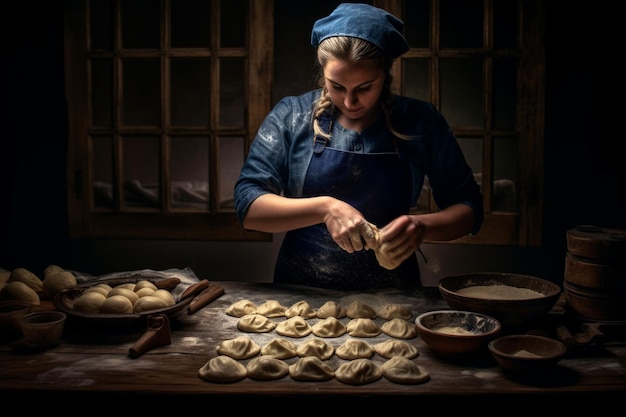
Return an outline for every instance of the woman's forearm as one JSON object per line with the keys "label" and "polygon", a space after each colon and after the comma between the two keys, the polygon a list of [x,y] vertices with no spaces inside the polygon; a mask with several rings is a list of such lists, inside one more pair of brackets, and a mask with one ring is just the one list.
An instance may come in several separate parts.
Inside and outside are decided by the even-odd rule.
{"label": "woman's forearm", "polygon": [[424,231],[423,240],[430,241],[450,241],[467,235],[472,231],[475,220],[474,212],[471,207],[464,204],[456,204],[441,211],[432,213],[416,215],[411,215],[419,222],[424,224]]}

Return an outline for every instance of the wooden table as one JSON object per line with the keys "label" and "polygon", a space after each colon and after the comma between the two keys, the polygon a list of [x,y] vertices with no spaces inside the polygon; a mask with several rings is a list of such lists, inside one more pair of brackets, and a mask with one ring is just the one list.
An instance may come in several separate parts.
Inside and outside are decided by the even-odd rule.
{"label": "wooden table", "polygon": [[[515,399],[515,409],[527,407],[531,411],[536,395],[550,396],[559,402],[561,410],[570,406],[575,409],[581,400],[616,400],[626,392],[626,343],[618,338],[571,345],[567,354],[553,371],[538,376],[518,376],[504,373],[486,351],[462,360],[446,360],[433,355],[419,337],[407,341],[417,347],[420,353],[414,361],[430,373],[430,381],[415,385],[402,385],[382,379],[369,384],[352,386],[333,379],[325,382],[296,382],[288,376],[276,381],[258,381],[247,378],[235,383],[211,383],[198,377],[198,370],[213,357],[220,342],[241,334],[236,327],[238,319],[225,314],[225,309],[235,301],[246,299],[258,304],[274,298],[286,306],[305,299],[314,309],[330,299],[346,305],[356,299],[376,309],[390,303],[408,304],[415,314],[448,307],[435,291],[408,294],[393,290],[370,292],[344,292],[260,283],[219,282],[225,289],[223,296],[191,315],[184,314],[171,320],[171,344],[153,348],[137,358],[129,357],[129,349],[146,331],[145,325],[125,327],[110,326],[88,327],[69,319],[60,345],[42,352],[23,352],[11,341],[0,346],[0,399],[6,404],[17,395],[26,393],[36,401],[29,402],[27,407],[48,409],[51,404],[75,404],[78,398],[89,400],[99,409],[121,407],[129,401],[159,410],[164,401],[174,401],[183,406],[194,404],[212,409],[219,402],[244,405],[240,401],[250,401],[268,404],[289,404],[293,406],[334,407],[340,405],[389,402],[396,405],[405,401],[415,405],[458,404],[448,400],[469,401],[467,406],[494,397]],[[261,346],[279,335],[272,333],[248,335]],[[543,322],[541,331],[549,332],[555,315],[549,315]],[[325,340],[337,348],[349,336]],[[390,337],[382,334],[366,341],[373,345]],[[329,362],[335,369],[344,361],[333,355]],[[381,365],[385,359],[376,355],[372,359]],[[297,345],[307,338],[293,340]]]}

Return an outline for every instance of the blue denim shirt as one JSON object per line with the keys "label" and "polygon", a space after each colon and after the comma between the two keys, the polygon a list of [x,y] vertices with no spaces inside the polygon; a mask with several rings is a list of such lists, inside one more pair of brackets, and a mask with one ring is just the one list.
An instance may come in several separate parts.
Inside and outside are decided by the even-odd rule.
{"label": "blue denim shirt", "polygon": [[[389,131],[383,118],[360,134],[344,128],[338,123],[332,124],[332,138],[327,145],[333,148],[365,153],[398,152],[409,160],[413,179],[413,201],[417,202],[424,183],[424,177],[428,176],[436,204],[441,209],[457,203],[465,204],[474,209],[476,220],[472,233],[478,232],[483,220],[483,201],[480,189],[451,129],[441,113],[430,103],[409,97],[395,96],[393,104],[393,124],[397,131],[413,137],[409,140],[397,139]],[[298,96],[285,97],[275,106],[262,123],[251,145],[234,190],[234,202],[238,218],[242,222],[251,203],[260,196],[267,193],[282,194],[287,197],[301,197],[305,177],[313,149],[312,113],[315,101],[319,98],[321,90],[314,90]]]}

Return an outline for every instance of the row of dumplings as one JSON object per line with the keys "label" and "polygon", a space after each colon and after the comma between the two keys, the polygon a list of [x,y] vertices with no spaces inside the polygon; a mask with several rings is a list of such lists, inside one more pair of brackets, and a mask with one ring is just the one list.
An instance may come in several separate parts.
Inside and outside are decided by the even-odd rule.
{"label": "row of dumplings", "polygon": [[311,325],[301,316],[295,316],[279,322],[275,322],[265,316],[258,314],[247,314],[238,319],[237,326],[239,331],[251,333],[266,333],[275,330],[277,334],[288,337],[301,338],[313,334],[319,337],[339,337],[345,334],[355,337],[374,337],[383,333],[389,336],[404,339],[410,339],[417,336],[417,328],[413,322],[400,318],[394,318],[385,322],[380,326],[370,318],[353,318],[346,324],[332,316],[322,319]]}
{"label": "row of dumplings", "polygon": [[[274,339],[262,347],[257,344],[247,336],[243,335],[223,342],[217,348],[218,356],[211,359],[199,370],[198,374],[202,379],[213,382],[237,382],[247,377],[259,380],[279,379],[287,375],[297,381],[323,381],[335,378],[341,382],[354,385],[359,385],[377,381],[384,376],[390,381],[403,384],[417,384],[429,380],[429,374],[411,360],[419,355],[417,348],[401,340],[389,340],[373,345],[358,339],[349,339],[335,349],[332,345],[320,339],[310,339],[298,345],[288,339],[278,338]],[[341,364],[335,371],[327,361],[334,354],[349,361]],[[376,354],[388,359],[380,366],[370,359]],[[291,365],[283,360],[298,357]],[[245,365],[238,360],[253,358]]]}
{"label": "row of dumplings", "polygon": [[363,318],[375,319],[379,317],[386,320],[397,318],[409,320],[413,317],[412,311],[406,306],[398,304],[388,304],[377,310],[370,306],[358,300],[354,300],[349,305],[344,306],[334,301],[327,301],[318,308],[313,308],[308,302],[303,300],[295,303],[290,306],[285,306],[276,300],[268,300],[258,305],[247,299],[242,299],[232,304],[226,309],[225,314],[239,318],[245,315],[256,314],[270,318],[283,317],[290,318],[298,316],[302,317],[306,319],[313,318],[317,318],[322,319],[330,317],[340,318],[347,317],[352,319]]}

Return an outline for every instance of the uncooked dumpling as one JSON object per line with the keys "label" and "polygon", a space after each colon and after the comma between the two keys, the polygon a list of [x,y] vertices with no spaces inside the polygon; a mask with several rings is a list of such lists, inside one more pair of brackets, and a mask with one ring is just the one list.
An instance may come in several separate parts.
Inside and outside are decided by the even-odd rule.
{"label": "uncooked dumpling", "polygon": [[290,340],[282,338],[275,338],[261,348],[261,354],[274,357],[278,359],[288,359],[296,356],[296,352],[297,348],[295,344]]}
{"label": "uncooked dumpling", "polygon": [[360,358],[371,358],[375,352],[372,346],[366,342],[362,340],[358,339],[347,339],[343,344],[336,348],[335,353],[339,358],[347,360],[352,360]]}
{"label": "uncooked dumpling", "polygon": [[336,318],[331,316],[319,321],[312,326],[312,333],[319,337],[325,337],[330,338],[335,337],[339,337],[346,333],[347,330],[345,325],[340,321]]}
{"label": "uncooked dumpling", "polygon": [[382,241],[381,234],[377,226],[371,223],[366,223],[366,227],[369,225],[368,236],[373,234],[374,238],[370,240],[373,241],[373,247],[368,247],[368,249],[372,249],[375,251],[375,255],[379,265],[386,269],[391,270],[396,269],[402,262],[402,261],[394,257],[390,252],[388,243]]}
{"label": "uncooked dumpling", "polygon": [[330,345],[324,341],[320,339],[309,339],[298,346],[296,352],[299,357],[316,356],[322,360],[326,360],[333,356],[334,351],[334,347]]}
{"label": "uncooked dumpling", "polygon": [[247,371],[245,366],[236,360],[228,356],[221,355],[211,359],[200,368],[198,373],[199,377],[207,381],[214,382],[219,382],[226,383],[239,381],[247,377]]}
{"label": "uncooked dumpling", "polygon": [[334,317],[338,319],[345,317],[347,313],[345,307],[334,301],[326,301],[316,312],[318,318],[323,319],[330,317]]}
{"label": "uncooked dumpling", "polygon": [[300,316],[306,319],[316,317],[317,315],[316,311],[310,306],[308,302],[304,301],[298,301],[285,310],[285,317],[290,318],[297,316]]}
{"label": "uncooked dumpling", "polygon": [[361,385],[373,382],[379,380],[383,375],[382,370],[372,361],[370,359],[360,358],[341,364],[335,373],[335,378],[341,382],[353,385]]}
{"label": "uncooked dumpling", "polygon": [[279,301],[275,300],[268,300],[261,304],[257,308],[256,313],[271,318],[277,317],[281,317],[285,316],[285,312],[287,309],[287,307],[282,305]]}
{"label": "uncooked dumpling", "polygon": [[285,376],[289,373],[289,365],[285,362],[272,356],[260,356],[250,360],[246,366],[247,372],[247,376],[252,379],[261,380],[272,380],[279,379]]}
{"label": "uncooked dumpling", "polygon": [[333,378],[335,374],[331,367],[316,356],[307,356],[299,359],[293,364],[289,366],[289,374],[292,379],[299,381],[325,381]]}
{"label": "uncooked dumpling", "polygon": [[409,320],[413,317],[413,313],[409,307],[398,304],[388,304],[380,308],[377,312],[379,317],[388,320],[395,318],[399,318]]}
{"label": "uncooked dumpling", "polygon": [[377,313],[372,307],[357,300],[356,300],[348,305],[347,310],[347,316],[352,319],[361,318],[377,319]]}
{"label": "uncooked dumpling", "polygon": [[59,293],[64,290],[71,289],[77,286],[77,281],[75,276],[72,272],[68,271],[61,271],[54,274],[46,276],[42,284],[44,293],[48,298],[52,299]]}
{"label": "uncooked dumpling", "polygon": [[21,281],[13,281],[9,282],[0,289],[0,300],[20,300],[27,301],[34,305],[40,305],[41,302],[39,296],[35,290],[34,290],[25,283]]}
{"label": "uncooked dumpling", "polygon": [[374,321],[368,318],[357,318],[351,320],[347,325],[347,331],[350,336],[357,337],[374,337],[379,335],[382,331]]}
{"label": "uncooked dumpling", "polygon": [[230,305],[225,311],[226,314],[236,317],[243,317],[244,315],[255,314],[257,309],[257,306],[249,300],[244,299],[236,302]]}
{"label": "uncooked dumpling", "polygon": [[401,384],[418,384],[428,381],[430,378],[429,374],[422,368],[417,365],[411,360],[402,356],[395,356],[385,362],[381,367],[381,369],[385,378],[393,382]]}
{"label": "uncooked dumpling", "polygon": [[418,349],[414,346],[402,340],[391,339],[374,345],[374,348],[377,354],[385,358],[389,359],[395,356],[400,356],[405,357],[409,359],[416,357],[419,353]]}
{"label": "uncooked dumpling", "polygon": [[222,355],[226,355],[238,360],[250,358],[260,353],[261,347],[252,340],[246,334],[233,339],[222,341],[217,348],[217,352]]}
{"label": "uncooked dumpling", "polygon": [[100,293],[95,291],[89,292],[84,292],[74,300],[73,306],[73,310],[78,312],[85,313],[98,313],[102,304],[106,300],[106,296]]}
{"label": "uncooked dumpling", "polygon": [[272,321],[268,318],[264,316],[257,314],[248,314],[243,316],[238,320],[237,327],[240,331],[255,333],[264,333],[272,331],[278,325]]}
{"label": "uncooked dumpling", "polygon": [[417,330],[416,326],[413,322],[399,318],[395,318],[385,322],[381,327],[382,332],[392,337],[403,339],[409,339],[413,338],[417,336]]}
{"label": "uncooked dumpling", "polygon": [[290,318],[279,323],[276,327],[276,331],[279,335],[284,336],[298,338],[304,337],[309,335],[312,331],[311,327],[302,316],[295,316]]}
{"label": "uncooked dumpling", "polygon": [[12,270],[8,278],[7,283],[16,282],[21,282],[25,284],[30,288],[35,291],[43,291],[43,282],[39,277],[29,270],[23,267],[19,267]]}

